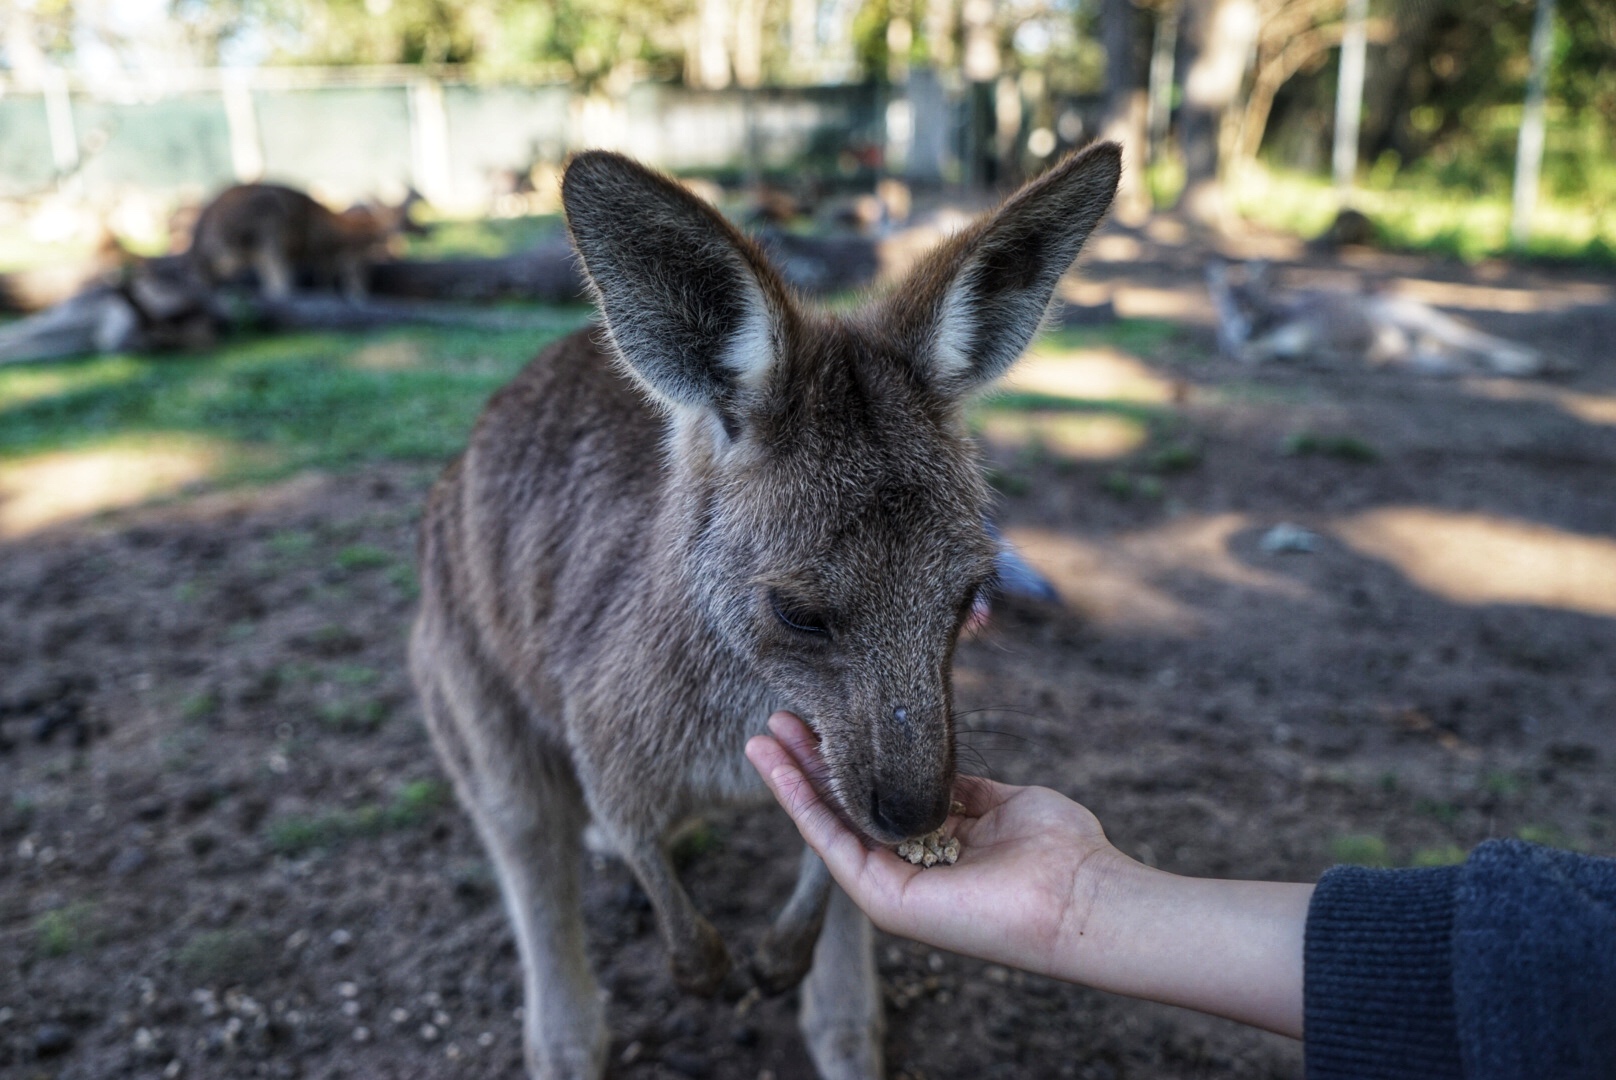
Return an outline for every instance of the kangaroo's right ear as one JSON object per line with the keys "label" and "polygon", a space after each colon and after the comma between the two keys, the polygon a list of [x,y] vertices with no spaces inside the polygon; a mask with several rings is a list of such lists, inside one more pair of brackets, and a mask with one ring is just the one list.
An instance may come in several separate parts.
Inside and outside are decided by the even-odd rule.
{"label": "kangaroo's right ear", "polygon": [[590,150],[574,157],[565,171],[561,192],[568,225],[618,357],[656,397],[671,404],[715,409],[731,434],[746,400],[761,388],[778,355],[782,324],[790,309],[786,290],[757,247],[708,205],[674,182],[618,154]]}

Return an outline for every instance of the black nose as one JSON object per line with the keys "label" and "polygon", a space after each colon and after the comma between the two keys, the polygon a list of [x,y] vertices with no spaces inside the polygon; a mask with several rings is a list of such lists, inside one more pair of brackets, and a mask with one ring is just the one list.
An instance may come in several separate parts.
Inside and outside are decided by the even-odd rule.
{"label": "black nose", "polygon": [[921,836],[939,827],[946,818],[946,804],[942,814],[938,813],[931,800],[917,799],[900,791],[876,792],[872,798],[872,820],[879,829],[902,838]]}

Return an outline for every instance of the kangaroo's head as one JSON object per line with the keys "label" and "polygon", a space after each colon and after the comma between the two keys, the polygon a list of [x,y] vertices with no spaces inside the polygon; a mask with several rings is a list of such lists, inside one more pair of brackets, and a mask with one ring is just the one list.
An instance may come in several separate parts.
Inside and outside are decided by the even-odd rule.
{"label": "kangaroo's head", "polygon": [[614,355],[669,415],[668,451],[689,512],[676,543],[701,617],[820,737],[830,788],[848,822],[875,841],[892,842],[936,829],[947,815],[955,773],[950,670],[955,642],[977,595],[992,583],[996,547],[985,526],[988,495],[962,413],[967,400],[1005,372],[1034,337],[1057,284],[1113,198],[1119,174],[1119,148],[1104,143],[1068,158],[973,227],[948,241],[890,295],[849,316],[831,316],[804,309],[751,241],[682,187],[618,155],[592,151],[573,158],[562,185],[569,227],[602,311]]}

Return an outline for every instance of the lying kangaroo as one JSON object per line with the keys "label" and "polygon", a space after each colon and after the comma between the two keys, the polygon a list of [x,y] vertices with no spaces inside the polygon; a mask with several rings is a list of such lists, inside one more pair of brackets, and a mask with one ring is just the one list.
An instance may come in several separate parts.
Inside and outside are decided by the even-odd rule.
{"label": "lying kangaroo", "polygon": [[[983,521],[989,495],[962,414],[964,403],[1014,363],[1040,325],[1057,283],[1112,200],[1119,174],[1119,147],[1105,143],[1069,158],[941,248],[889,297],[847,317],[802,308],[754,243],[677,184],[613,153],[575,156],[562,182],[567,222],[605,323],[554,343],[490,402],[465,451],[432,491],[421,530],[422,602],[411,640],[411,666],[434,742],[494,861],[525,969],[527,1063],[533,1077],[599,1077],[608,1044],[600,1000],[585,954],[578,875],[580,834],[591,820],[644,886],[682,989],[715,993],[731,965],[724,944],[678,884],[664,841],[680,819],[713,802],[766,798],[742,751],[773,709],[793,709],[818,732],[838,812],[873,844],[893,844],[943,824],[956,778],[950,668],[957,635],[993,576],[997,546]],[[880,1076],[882,1022],[868,924],[806,851],[797,887],[751,963],[755,979],[773,992],[806,978],[800,1015],[812,1059],[824,1078]]]}
{"label": "lying kangaroo", "polygon": [[259,290],[266,299],[284,300],[303,279],[340,290],[352,300],[364,299],[370,263],[385,255],[388,244],[403,232],[414,231],[408,212],[419,197],[412,191],[402,204],[391,207],[355,206],[340,212],[332,211],[303,192],[275,184],[258,183],[232,186],[218,195],[200,214],[193,230],[190,255],[195,272],[210,286],[232,281],[251,269],[256,273]]}
{"label": "lying kangaroo", "polygon": [[1214,261],[1207,268],[1208,289],[1218,318],[1218,339],[1221,351],[1230,358],[1251,362],[1300,360],[1330,366],[1368,363],[1374,366],[1395,366],[1430,375],[1488,373],[1516,377],[1535,376],[1564,367],[1535,348],[1482,332],[1417,300],[1378,293],[1319,290],[1279,290],[1272,282],[1267,264],[1249,263],[1240,275],[1231,275],[1225,263]]}

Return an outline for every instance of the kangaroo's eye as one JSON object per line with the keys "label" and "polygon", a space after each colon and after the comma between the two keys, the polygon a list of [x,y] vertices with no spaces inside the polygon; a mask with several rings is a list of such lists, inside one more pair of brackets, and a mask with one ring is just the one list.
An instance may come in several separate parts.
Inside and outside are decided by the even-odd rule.
{"label": "kangaroo's eye", "polygon": [[783,625],[795,631],[807,634],[824,635],[829,633],[828,619],[823,613],[813,610],[800,602],[784,596],[774,589],[769,592],[769,601],[774,614]]}

